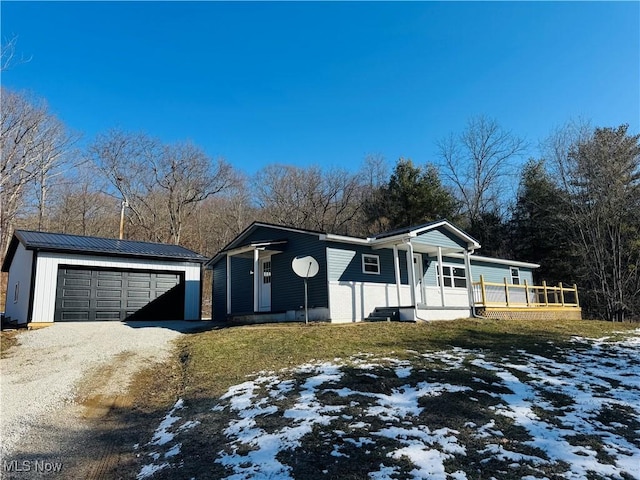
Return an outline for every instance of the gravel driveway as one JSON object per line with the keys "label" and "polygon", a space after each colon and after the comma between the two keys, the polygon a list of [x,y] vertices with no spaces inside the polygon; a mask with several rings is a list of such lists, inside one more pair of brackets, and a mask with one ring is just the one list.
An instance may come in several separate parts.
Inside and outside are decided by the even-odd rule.
{"label": "gravel driveway", "polygon": [[[116,365],[109,381],[97,385],[100,395],[113,396],[125,392],[132,374],[150,362],[166,359],[172,347],[172,341],[186,331],[203,328],[202,322],[167,322],[147,323],[92,322],[88,323],[59,323],[43,329],[21,332],[18,337],[19,345],[11,349],[6,357],[0,360],[1,372],[1,439],[2,477],[10,476],[4,463],[7,459],[16,460],[32,471],[39,459],[56,457],[64,463],[64,445],[73,444],[73,436],[80,436],[89,426],[82,422],[80,411],[74,400],[84,379],[96,371]],[[22,472],[18,478],[26,478]]]}

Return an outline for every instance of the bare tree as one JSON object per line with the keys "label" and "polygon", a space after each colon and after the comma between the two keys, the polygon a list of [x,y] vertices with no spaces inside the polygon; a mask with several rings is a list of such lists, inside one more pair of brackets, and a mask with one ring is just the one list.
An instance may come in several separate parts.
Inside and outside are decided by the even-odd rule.
{"label": "bare tree", "polygon": [[438,142],[439,153],[442,161],[440,165],[442,174],[457,191],[470,224],[473,225],[481,221],[484,214],[500,212],[502,203],[501,196],[505,189],[505,180],[516,171],[511,162],[524,152],[526,146],[524,140],[504,129],[495,120],[482,116],[470,118],[464,131],[458,135],[453,134]]}
{"label": "bare tree", "polygon": [[52,176],[58,173],[70,150],[76,137],[70,134],[62,123],[50,113],[45,102],[37,99],[30,99],[23,95],[1,88],[0,132],[1,146],[0,173],[0,228],[3,233],[0,242],[1,251],[4,252],[13,227],[15,218],[20,208],[24,206],[28,185],[36,185],[36,203],[39,213],[39,227],[42,227],[47,191]]}
{"label": "bare tree", "polygon": [[629,135],[627,124],[616,128],[596,128],[590,132],[582,125],[571,124],[557,131],[548,142],[549,150],[555,163],[556,177],[563,189],[570,217],[567,226],[573,229],[575,236],[575,247],[581,254],[585,276],[584,280],[589,291],[592,312],[599,312],[605,319],[622,321],[626,315],[640,315],[640,245],[637,240],[640,236],[640,135]]}
{"label": "bare tree", "polygon": [[351,235],[354,229],[353,221],[361,209],[361,199],[362,183],[359,174],[352,174],[342,169],[332,169],[324,172],[317,166],[306,168],[281,165],[269,165],[257,173],[254,183],[256,187],[256,201],[263,215],[273,222],[296,227]]}
{"label": "bare tree", "polygon": [[185,223],[193,214],[198,204],[204,200],[231,187],[235,181],[235,176],[231,165],[222,159],[218,159],[214,162],[198,147],[189,142],[163,146],[161,154],[157,157],[150,157],[156,184],[167,199],[166,205],[168,216],[171,241],[176,244],[180,243],[182,231]]}
{"label": "bare tree", "polygon": [[115,191],[111,192],[126,204],[129,219],[138,237],[156,241],[169,241],[179,244],[185,221],[191,216],[202,201],[229,188],[235,182],[235,175],[231,166],[222,159],[213,161],[198,147],[188,142],[166,145],[145,134],[113,130],[98,137],[89,150],[91,157]]}
{"label": "bare tree", "polygon": [[0,46],[0,71],[5,71],[16,65],[29,62],[32,57],[26,57],[23,55],[17,55],[16,48],[18,37],[14,36],[9,39],[2,42]]}

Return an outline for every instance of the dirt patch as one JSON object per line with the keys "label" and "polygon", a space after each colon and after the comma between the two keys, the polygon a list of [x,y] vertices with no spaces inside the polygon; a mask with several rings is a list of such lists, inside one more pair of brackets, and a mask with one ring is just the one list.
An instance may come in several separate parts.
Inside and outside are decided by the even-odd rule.
{"label": "dirt patch", "polygon": [[20,343],[18,338],[19,332],[16,330],[10,330],[8,331],[0,331],[0,358],[4,358],[10,354],[11,349],[12,349]]}

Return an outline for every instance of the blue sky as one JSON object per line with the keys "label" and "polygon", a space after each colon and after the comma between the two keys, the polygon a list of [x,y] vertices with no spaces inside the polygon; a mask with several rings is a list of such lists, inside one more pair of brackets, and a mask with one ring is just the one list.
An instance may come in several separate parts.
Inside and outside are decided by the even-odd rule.
{"label": "blue sky", "polygon": [[402,156],[420,163],[437,159],[436,141],[451,132],[461,132],[470,116],[485,114],[530,142],[529,156],[537,155],[537,142],[572,117],[590,119],[595,126],[615,126],[628,122],[631,133],[640,133],[640,3],[550,2],[499,2],[317,3],[295,2],[1,2],[2,39],[18,36],[18,52],[32,60],[3,73],[2,84],[11,89],[30,91],[48,101],[51,109],[71,128],[82,132],[86,141],[113,127],[146,132],[168,142],[191,139],[214,157],[221,156],[249,174],[270,163],[357,168],[366,154],[381,154],[391,162]]}

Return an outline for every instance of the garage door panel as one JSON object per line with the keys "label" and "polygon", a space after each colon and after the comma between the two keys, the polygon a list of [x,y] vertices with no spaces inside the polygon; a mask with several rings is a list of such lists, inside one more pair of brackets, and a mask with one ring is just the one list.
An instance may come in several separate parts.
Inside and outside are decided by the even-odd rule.
{"label": "garage door panel", "polygon": [[120,290],[97,290],[95,293],[97,298],[120,298],[122,295],[122,291]]}
{"label": "garage door panel", "polygon": [[127,291],[127,297],[140,298],[151,298],[151,292],[149,291],[144,291],[131,290]]}
{"label": "garage door panel", "polygon": [[89,298],[91,295],[91,290],[89,289],[69,289],[66,288],[62,289],[62,297],[65,298],[84,297]]}
{"label": "garage door panel", "polygon": [[103,271],[97,271],[97,275],[99,278],[101,277],[122,278],[124,273],[125,272],[119,271],[101,270]]}
{"label": "garage door panel", "polygon": [[105,288],[122,288],[122,281],[120,280],[115,280],[98,278],[96,283],[98,287]]}
{"label": "garage door panel", "polygon": [[91,278],[71,278],[67,277],[64,281],[64,286],[73,286],[90,287],[91,285]]}
{"label": "garage door panel", "polygon": [[83,312],[74,312],[68,311],[70,312],[62,312],[61,320],[64,321],[88,321],[89,319],[89,313],[85,311]]}
{"label": "garage door panel", "polygon": [[121,316],[120,311],[113,311],[115,312],[107,311],[97,311],[95,315],[95,320],[98,321],[117,321],[121,320]]}
{"label": "garage door panel", "polygon": [[131,278],[148,278],[148,279],[152,278],[152,275],[160,275],[158,274],[154,274],[147,272],[129,272],[129,275],[127,275]]}
{"label": "garage door panel", "polygon": [[119,300],[97,300],[96,303],[96,308],[101,309],[115,309],[120,310],[123,303]]}
{"label": "garage door panel", "polygon": [[90,302],[87,298],[87,300],[81,300],[63,299],[62,302],[62,307],[68,309],[88,309],[90,306]]}
{"label": "garage door panel", "polygon": [[168,272],[116,271],[98,269],[92,270],[63,267],[58,269],[58,286],[56,290],[56,304],[55,321],[96,321],[133,319],[156,320],[184,318],[184,285],[181,274]]}

